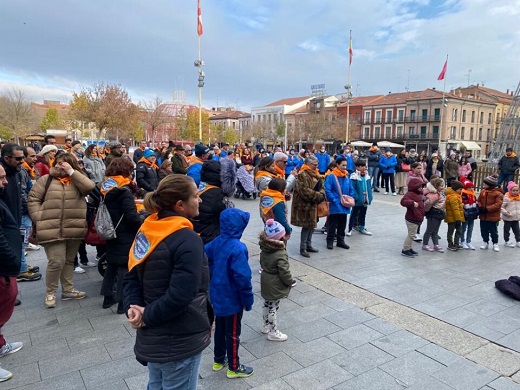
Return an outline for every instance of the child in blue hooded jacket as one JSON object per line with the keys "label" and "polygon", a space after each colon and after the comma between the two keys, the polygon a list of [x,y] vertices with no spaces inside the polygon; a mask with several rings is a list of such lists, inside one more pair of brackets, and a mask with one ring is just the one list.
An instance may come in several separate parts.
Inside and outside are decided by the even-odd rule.
{"label": "child in blue hooded jacket", "polygon": [[234,208],[227,208],[220,214],[220,235],[205,246],[210,270],[210,297],[215,315],[214,352],[213,371],[219,371],[228,364],[227,378],[236,378],[247,377],[253,374],[253,368],[240,364],[238,353],[241,330],[241,321],[243,314],[243,310],[251,311],[254,299],[251,280],[252,274],[248,262],[248,251],[246,246],[240,239],[250,219],[250,213]]}

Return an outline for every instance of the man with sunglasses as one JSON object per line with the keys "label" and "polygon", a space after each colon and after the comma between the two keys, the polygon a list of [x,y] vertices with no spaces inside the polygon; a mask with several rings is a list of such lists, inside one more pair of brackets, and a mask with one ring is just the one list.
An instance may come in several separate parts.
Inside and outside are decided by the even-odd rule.
{"label": "man with sunglasses", "polygon": [[22,217],[22,210],[21,197],[22,193],[21,184],[22,177],[20,172],[24,159],[23,149],[18,144],[8,143],[1,148],[1,159],[0,163],[4,168],[6,173],[7,183],[0,197],[7,205],[9,208],[19,226],[21,225]]}

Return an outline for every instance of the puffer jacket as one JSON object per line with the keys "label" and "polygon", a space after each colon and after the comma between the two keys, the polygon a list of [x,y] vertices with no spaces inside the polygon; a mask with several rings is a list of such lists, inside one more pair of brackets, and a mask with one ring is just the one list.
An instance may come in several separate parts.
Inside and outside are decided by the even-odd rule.
{"label": "puffer jacket", "polygon": [[157,169],[154,168],[150,165],[144,162],[139,162],[136,167],[136,181],[139,188],[142,188],[148,192],[154,191],[157,187],[159,182]]}
{"label": "puffer jacket", "polygon": [[478,205],[480,213],[479,219],[485,221],[499,222],[500,220],[501,209],[503,201],[504,196],[501,189],[497,187],[497,188],[487,190],[483,190],[480,194],[478,198]]}
{"label": "puffer jacket", "polygon": [[329,154],[325,151],[324,153],[319,152],[315,153],[315,156],[318,160],[318,169],[320,173],[322,173],[326,172],[328,166],[331,160],[331,158]]}
{"label": "puffer jacket", "polygon": [[364,206],[370,205],[373,199],[373,193],[371,183],[372,179],[367,172],[363,177],[358,170],[350,175],[350,179],[351,183],[354,193],[355,202],[355,206]]}
{"label": "puffer jacket", "polygon": [[[333,172],[326,177],[324,185],[326,196],[329,203],[329,210],[330,214],[350,214],[352,208],[342,206],[340,200],[340,188],[342,195],[347,195],[353,197],[355,196],[354,190],[352,186],[350,178],[346,175],[345,177],[336,177]],[[338,181],[340,186],[338,189]]]}
{"label": "puffer jacket", "polygon": [[80,172],[76,171],[72,174],[69,185],[62,184],[58,179],[58,172],[55,168],[51,168],[50,175],[53,178],[45,195],[44,193],[48,175],[43,176],[37,180],[29,194],[28,203],[28,208],[31,219],[37,224],[37,234],[38,242],[41,244],[69,239],[76,239],[80,240],[84,239],[87,231],[86,216],[87,207],[85,197],[96,185]]}
{"label": "puffer jacket", "polygon": [[375,149],[373,150],[369,149],[366,153],[368,161],[368,167],[378,167],[379,165],[379,161],[381,157],[382,153],[381,153],[380,149]]}
{"label": "puffer jacket", "polygon": [[8,207],[4,201],[0,200],[0,276],[5,277],[16,276],[20,273],[22,246],[22,237],[20,233],[20,225],[14,218]]}
{"label": "puffer jacket", "polygon": [[[412,223],[417,224],[421,224],[424,219],[424,215],[425,215],[423,198],[422,193],[423,182],[417,178],[412,178],[408,185],[408,191],[401,200],[400,204],[407,209],[405,216],[405,220]],[[413,206],[415,201],[418,205],[418,207]]]}
{"label": "puffer jacket", "polygon": [[22,215],[22,203],[21,199],[23,195],[22,190],[22,175],[21,170],[19,170],[6,164],[3,160],[0,163],[5,169],[7,182],[4,187],[0,194],[0,198],[6,203],[16,221],[21,225]]}
{"label": "puffer jacket", "polygon": [[424,204],[425,211],[427,212],[433,207],[440,210],[445,210],[445,196],[437,191],[437,190],[432,184],[428,182],[424,191],[422,192],[425,197]]}
{"label": "puffer jacket", "polygon": [[505,221],[520,221],[520,200],[512,200],[507,192],[503,199],[503,203],[501,209],[502,219]]}
{"label": "puffer jacket", "polygon": [[84,157],[83,160],[84,164],[84,168],[88,175],[91,180],[95,183],[99,183],[103,181],[105,176],[105,165],[103,161],[100,157],[90,156],[92,157]]}
{"label": "puffer jacket", "polygon": [[260,265],[263,270],[261,276],[261,294],[264,299],[269,300],[276,300],[285,298],[289,295],[291,288],[293,279],[291,273],[287,253],[285,249],[285,245],[284,241],[269,239],[264,232],[260,232],[260,239],[259,243],[261,251],[260,256]]}
{"label": "puffer jacket", "polygon": [[311,170],[305,170],[299,172],[295,188],[291,209],[291,224],[297,226],[315,228],[317,225],[317,204],[321,202],[325,199],[325,194],[319,173]]}
{"label": "puffer jacket", "polygon": [[392,153],[389,157],[385,154],[383,154],[380,159],[379,162],[379,166],[382,170],[382,173],[388,174],[395,173],[396,171],[397,164],[398,164],[396,156]]}
{"label": "puffer jacket", "polygon": [[[184,228],[171,234],[161,241],[146,260],[133,268],[124,278],[124,307],[126,312],[132,303],[144,307],[144,322],[146,326],[138,329],[134,350],[137,360],[141,362],[165,363],[184,359],[203,351],[211,342],[211,324],[213,315],[208,297],[209,275],[207,258],[200,238],[192,229]],[[170,211],[159,212],[159,219],[177,215]]]}
{"label": "puffer jacket", "polygon": [[503,174],[509,175],[513,175],[520,166],[519,158],[517,157],[515,153],[512,153],[509,157],[506,155],[502,156],[499,161],[498,164],[499,171]]}
{"label": "puffer jacket", "polygon": [[465,220],[462,199],[460,194],[459,194],[450,187],[445,189],[446,199],[445,207],[446,211],[445,222],[448,223],[453,223],[459,221],[464,222]]}
{"label": "puffer jacket", "polygon": [[220,216],[221,234],[211,242],[205,245],[205,251],[208,258],[210,273],[210,297],[215,315],[220,317],[233,315],[244,310],[251,311],[254,300],[252,285],[252,273],[248,263],[248,251],[246,246],[240,239],[250,219],[250,213],[235,208],[225,209]]}

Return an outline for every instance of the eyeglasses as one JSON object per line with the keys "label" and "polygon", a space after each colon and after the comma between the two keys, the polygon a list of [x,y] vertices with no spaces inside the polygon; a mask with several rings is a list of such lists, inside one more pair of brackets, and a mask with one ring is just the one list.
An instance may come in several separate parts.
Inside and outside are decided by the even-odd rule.
{"label": "eyeglasses", "polygon": [[6,156],[12,159],[15,159],[17,161],[21,161],[25,158],[23,157],[18,157],[10,156]]}
{"label": "eyeglasses", "polygon": [[289,162],[286,160],[282,160],[281,161],[283,164],[287,164]]}

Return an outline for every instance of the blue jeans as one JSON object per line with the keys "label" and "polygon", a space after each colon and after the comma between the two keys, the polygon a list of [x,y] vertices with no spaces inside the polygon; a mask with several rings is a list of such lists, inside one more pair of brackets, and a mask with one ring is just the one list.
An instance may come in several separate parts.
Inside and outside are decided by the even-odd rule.
{"label": "blue jeans", "polygon": [[474,224],[475,219],[467,219],[462,225],[461,242],[471,243]]}
{"label": "blue jeans", "polygon": [[368,169],[368,173],[369,175],[372,179],[372,189],[374,190],[378,190],[378,186],[377,181],[378,183],[378,177],[379,167],[377,166],[369,166]]}
{"label": "blue jeans", "polygon": [[199,366],[200,366],[202,352],[198,353],[198,354],[182,360],[165,363],[148,363],[149,379],[147,390],[196,390],[198,385]]}
{"label": "blue jeans", "polygon": [[20,273],[23,273],[28,271],[28,267],[26,259],[25,252],[32,226],[32,222],[29,216],[29,215],[24,214],[23,216],[22,214],[21,230],[25,230],[24,239],[22,243],[22,247],[21,264]]}
{"label": "blue jeans", "polygon": [[500,173],[498,179],[498,186],[501,186],[503,182],[503,189],[504,193],[507,192],[507,184],[511,181],[513,180],[514,176],[513,174],[508,174]]}

